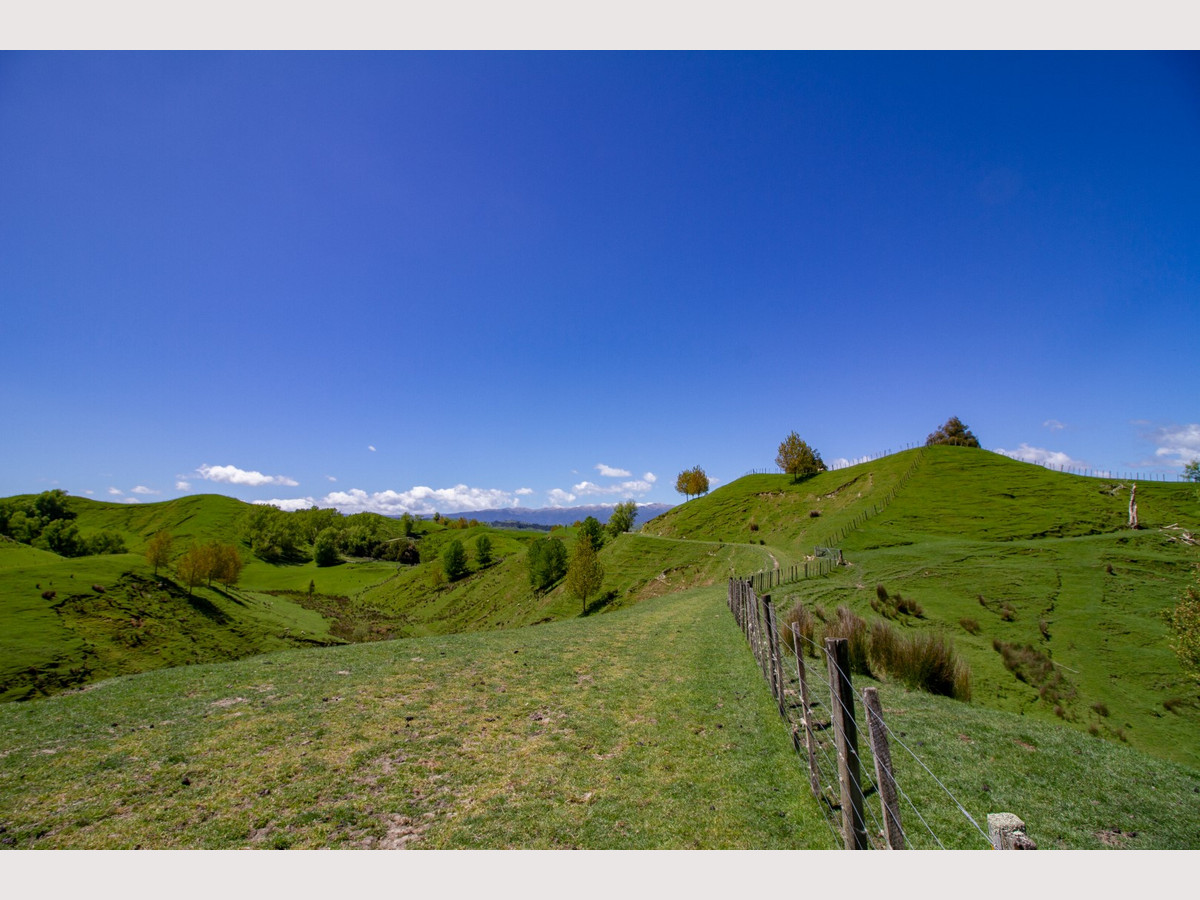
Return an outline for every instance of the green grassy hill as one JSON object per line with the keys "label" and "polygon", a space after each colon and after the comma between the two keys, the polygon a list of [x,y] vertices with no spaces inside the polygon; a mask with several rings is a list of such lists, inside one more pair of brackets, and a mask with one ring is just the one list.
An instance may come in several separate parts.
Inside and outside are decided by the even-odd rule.
{"label": "green grassy hill", "polygon": [[[728,576],[801,567],[818,546],[840,548],[848,565],[772,588],[781,612],[798,602],[828,614],[843,603],[871,621],[879,585],[916,603],[920,613],[892,618],[896,628],[948,634],[973,671],[971,704],[879,684],[890,726],[921,751],[970,812],[1017,811],[1043,847],[1200,847],[1200,694],[1171,653],[1161,612],[1177,603],[1197,564],[1198,550],[1180,540],[1181,530],[1200,531],[1200,500],[1193,484],[1138,484],[1140,530],[1127,529],[1128,483],[1053,473],[979,450],[932,447],[793,482],[788,476],[749,475],[604,544],[604,587],[585,611],[560,585],[541,595],[529,590],[524,550],[537,533],[427,525],[418,566],[355,558],[331,567],[248,559],[238,588],[184,590],[152,572],[139,551],[164,526],[179,540],[236,540],[244,503],[212,496],[134,507],[73,499],[80,532],[118,531],[130,553],[69,559],[0,539],[0,679],[7,699],[42,697],[33,703],[0,704],[0,843],[23,847],[421,846],[426,847],[823,847],[835,845],[747,647],[722,602]],[[899,777],[947,846],[980,847],[975,829],[901,756]],[[452,584],[439,583],[440,550],[456,537],[469,549],[470,575]],[[474,540],[487,533],[496,561],[481,568],[473,558]],[[1045,661],[1044,670],[1009,668],[1015,647]]]}
{"label": "green grassy hill", "polygon": [[[351,559],[323,568],[310,561],[267,562],[253,556],[241,538],[238,524],[251,506],[227,497],[202,495],[156,504],[128,505],[69,498],[83,537],[107,530],[121,535],[129,553],[67,558],[0,538],[0,612],[8,626],[0,636],[0,700],[19,700],[45,696],[108,677],[184,664],[227,660],[292,647],[518,627],[578,616],[584,610],[559,584],[543,595],[531,591],[525,559],[526,546],[544,533],[422,522],[417,529],[422,562],[414,566],[369,559]],[[751,548],[656,540],[627,534],[608,542],[600,554],[608,575],[600,595],[589,604],[589,614],[616,609],[681,587],[715,583],[744,568],[761,565],[766,555]],[[173,534],[175,557],[193,542],[237,543],[245,565],[236,589],[199,585],[189,595],[166,569],[155,575],[143,555],[148,540],[163,528]],[[470,557],[469,576],[449,584],[442,579],[441,550],[454,539],[463,541]],[[493,563],[481,568],[474,559],[475,540],[485,533],[492,542]],[[557,529],[554,534],[572,547],[574,529]]]}
{"label": "green grassy hill", "polygon": [[[775,588],[774,599],[782,611],[799,601],[830,612],[843,603],[869,620],[881,617],[870,608],[879,586],[917,602],[924,614],[901,619],[901,627],[939,630],[951,636],[973,670],[973,704],[1067,725],[1193,766],[1200,766],[1200,695],[1171,652],[1162,612],[1178,602],[1200,559],[1197,549],[1179,540],[1180,530],[1200,531],[1200,504],[1194,484],[1139,483],[1139,531],[1126,528],[1130,483],[1057,473],[984,451],[931,446],[793,483],[789,476],[751,475],[674,509],[646,526],[657,533],[704,539],[760,538],[782,565],[812,555],[816,545],[838,546],[849,564],[828,575]],[[1031,649],[1047,658],[1060,677],[1053,691],[1021,679],[1006,667],[996,643]]]}

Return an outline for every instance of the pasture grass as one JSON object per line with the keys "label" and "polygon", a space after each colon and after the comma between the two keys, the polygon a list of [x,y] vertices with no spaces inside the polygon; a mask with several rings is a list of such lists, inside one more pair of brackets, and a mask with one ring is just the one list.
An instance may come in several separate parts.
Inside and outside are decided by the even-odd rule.
{"label": "pasture grass", "polygon": [[423,847],[428,848],[828,848],[833,837],[799,781],[789,740],[718,588],[660,597],[610,615],[508,631],[423,638],[275,654],[227,664],[192,666],[113,680],[32,704],[0,706],[0,832],[10,847],[33,848]]}

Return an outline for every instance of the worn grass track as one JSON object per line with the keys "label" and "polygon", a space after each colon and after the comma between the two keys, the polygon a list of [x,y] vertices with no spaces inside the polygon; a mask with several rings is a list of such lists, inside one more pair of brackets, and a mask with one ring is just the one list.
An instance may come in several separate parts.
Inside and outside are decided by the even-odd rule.
{"label": "worn grass track", "polygon": [[834,841],[815,804],[805,795],[789,740],[717,588],[662,597],[610,615],[503,632],[425,638],[278,654],[233,663],[180,668],[104,682],[82,692],[0,707],[0,831],[7,846],[26,848],[426,847],[431,848],[826,848]]}

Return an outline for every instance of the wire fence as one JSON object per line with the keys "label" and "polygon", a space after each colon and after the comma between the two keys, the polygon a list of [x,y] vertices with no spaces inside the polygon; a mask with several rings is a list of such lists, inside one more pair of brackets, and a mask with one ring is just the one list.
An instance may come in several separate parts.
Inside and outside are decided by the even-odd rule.
{"label": "wire fence", "polygon": [[[847,661],[838,661],[835,638],[822,647],[790,626],[781,626],[769,596],[758,592],[748,578],[729,580],[728,604],[749,644],[807,770],[809,785],[835,842],[856,849],[905,849],[990,848],[994,840],[930,765],[899,734],[885,723],[876,688],[854,689]],[[858,747],[857,734],[871,735],[863,750]]]}

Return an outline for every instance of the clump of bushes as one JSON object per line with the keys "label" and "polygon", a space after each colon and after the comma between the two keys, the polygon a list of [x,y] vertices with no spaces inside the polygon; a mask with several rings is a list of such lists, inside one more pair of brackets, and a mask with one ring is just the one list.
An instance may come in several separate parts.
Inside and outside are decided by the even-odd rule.
{"label": "clump of bushes", "polygon": [[[969,702],[971,694],[971,676],[969,666],[957,655],[952,642],[940,633],[922,631],[909,634],[880,619],[869,624],[846,606],[838,606],[835,616],[829,617],[821,607],[808,608],[798,603],[787,615],[784,623],[795,626],[801,647],[810,657],[816,657],[826,638],[846,638],[851,672],[900,681],[908,687]],[[789,645],[795,652],[796,642],[787,628]]]}
{"label": "clump of bushes", "polygon": [[960,626],[971,635],[978,635],[981,631],[981,627],[978,621],[974,619],[964,617],[959,619]]}

